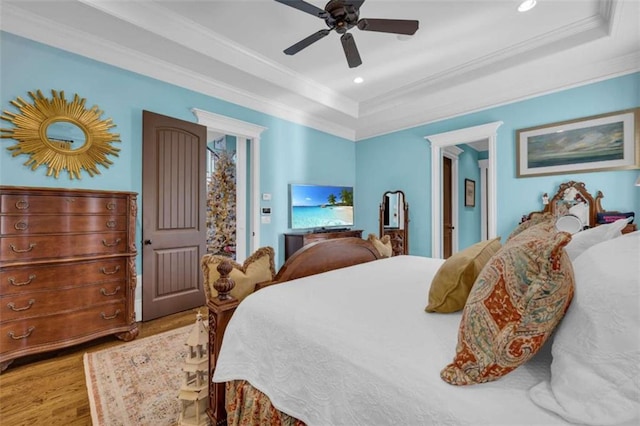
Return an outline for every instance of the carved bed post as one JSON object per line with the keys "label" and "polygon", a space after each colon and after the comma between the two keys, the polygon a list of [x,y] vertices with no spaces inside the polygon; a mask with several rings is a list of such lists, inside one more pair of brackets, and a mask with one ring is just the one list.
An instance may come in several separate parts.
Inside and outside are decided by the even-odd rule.
{"label": "carved bed post", "polygon": [[217,270],[221,276],[213,285],[218,292],[218,296],[207,301],[209,312],[208,318],[209,322],[209,400],[207,413],[212,425],[227,425],[227,419],[225,405],[225,383],[213,383],[212,380],[215,367],[220,351],[223,336],[227,325],[232,315],[239,304],[238,300],[228,294],[235,285],[234,281],[229,276],[233,266],[229,263],[225,261],[218,264]]}

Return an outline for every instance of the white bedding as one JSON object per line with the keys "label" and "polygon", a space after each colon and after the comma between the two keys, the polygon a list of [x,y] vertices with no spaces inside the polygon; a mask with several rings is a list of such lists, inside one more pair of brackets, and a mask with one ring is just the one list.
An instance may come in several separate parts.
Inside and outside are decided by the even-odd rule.
{"label": "white bedding", "polygon": [[311,425],[456,425],[473,424],[538,425],[567,424],[564,420],[534,404],[528,396],[528,390],[542,380],[550,380],[550,351],[548,345],[532,360],[498,381],[467,387],[451,386],[440,379],[440,370],[454,358],[460,314],[437,314],[424,312],[431,279],[443,261],[415,256],[398,256],[325,273],[270,287],[253,294],[243,301],[229,323],[213,379],[216,383],[243,378],[270,397],[275,407]]}

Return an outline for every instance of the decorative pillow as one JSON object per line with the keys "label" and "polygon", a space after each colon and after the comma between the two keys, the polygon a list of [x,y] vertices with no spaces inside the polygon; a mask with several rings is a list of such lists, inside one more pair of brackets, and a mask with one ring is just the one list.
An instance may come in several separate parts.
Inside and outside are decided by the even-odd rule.
{"label": "decorative pillow", "polygon": [[425,309],[428,312],[450,313],[458,311],[463,309],[472,287],[482,269],[492,256],[501,248],[500,237],[494,239],[479,242],[449,257],[441,266],[434,277],[431,284],[428,297],[428,304]]}
{"label": "decorative pillow", "polygon": [[628,223],[633,223],[635,216],[635,212],[604,212],[602,213],[597,213],[596,218],[596,223],[600,224],[604,224],[611,223],[623,218],[628,219]]}
{"label": "decorative pillow", "polygon": [[529,391],[530,398],[538,405],[559,415],[570,422],[589,425],[640,424],[640,339],[638,335],[640,328],[640,310],[637,305],[640,298],[640,233],[634,232],[596,245],[588,249],[573,263],[575,271],[576,293],[571,308],[555,333],[552,348],[551,376],[549,381],[541,382]]}
{"label": "decorative pillow", "polygon": [[472,289],[464,308],[458,334],[458,341],[454,361],[441,371],[441,378],[452,385],[466,385],[496,380],[528,361],[543,345],[565,313],[573,297],[574,283],[572,264],[563,248],[571,239],[571,234],[555,231],[554,222],[544,222],[523,231],[508,242],[491,259],[482,271]]}
{"label": "decorative pillow", "polygon": [[572,236],[572,239],[565,248],[571,260],[575,260],[578,256],[590,247],[601,242],[606,241],[621,235],[621,231],[627,226],[627,219],[620,219],[614,222],[604,225],[597,226],[577,233]]}
{"label": "decorative pillow", "polygon": [[240,301],[253,292],[256,284],[259,283],[273,280],[275,274],[274,251],[272,247],[262,247],[257,250],[250,257],[246,259],[243,265],[237,263],[225,256],[208,254],[204,256],[201,261],[201,267],[203,272],[205,284],[205,290],[208,300],[217,297],[218,293],[213,286],[214,282],[220,277],[216,267],[223,261],[229,261],[233,268],[229,276],[236,284],[229,294]]}
{"label": "decorative pillow", "polygon": [[511,239],[525,230],[533,226],[543,223],[551,222],[555,223],[556,218],[549,212],[534,212],[529,215],[529,219],[524,222],[520,223],[512,232],[508,237],[506,241],[507,242]]}
{"label": "decorative pillow", "polygon": [[373,244],[379,253],[383,258],[392,257],[392,246],[390,240],[390,236],[386,235],[379,239],[373,234],[369,234],[367,239]]}

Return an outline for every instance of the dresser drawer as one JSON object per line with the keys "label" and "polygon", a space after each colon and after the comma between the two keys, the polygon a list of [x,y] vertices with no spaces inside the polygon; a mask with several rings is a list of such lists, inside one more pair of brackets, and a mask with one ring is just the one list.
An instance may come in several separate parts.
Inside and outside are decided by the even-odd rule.
{"label": "dresser drawer", "polygon": [[0,323],[12,320],[43,316],[61,312],[76,310],[83,307],[114,301],[124,301],[126,293],[126,281],[113,281],[76,288],[69,288],[8,295],[0,296]]}
{"label": "dresser drawer", "polygon": [[6,215],[0,217],[0,234],[5,235],[47,234],[52,233],[67,233],[74,232],[78,233],[87,232],[124,231],[128,228],[127,216],[103,215],[71,215],[67,216],[53,215]]}
{"label": "dresser drawer", "polygon": [[14,352],[29,352],[29,348],[48,345],[66,346],[65,341],[76,340],[76,342],[82,341],[84,337],[97,337],[101,332],[106,333],[115,328],[128,326],[124,301],[95,306],[72,312],[68,312],[42,317],[3,322],[0,326],[0,354],[4,357]]}
{"label": "dresser drawer", "polygon": [[112,259],[102,259],[80,262],[41,265],[33,266],[9,267],[0,268],[0,294],[3,295],[63,288],[68,287],[76,287],[91,283],[99,283],[109,281],[116,281],[127,280],[127,257]]}
{"label": "dresser drawer", "polygon": [[127,234],[123,232],[106,233],[67,235],[60,235],[55,238],[48,236],[17,236],[0,238],[0,261],[31,261],[39,259],[92,255],[118,254],[127,252]]}
{"label": "dresser drawer", "polygon": [[57,196],[53,195],[11,194],[3,194],[1,197],[1,212],[6,213],[49,213],[54,214],[58,213],[105,214],[127,214],[127,198],[90,196],[64,195]]}

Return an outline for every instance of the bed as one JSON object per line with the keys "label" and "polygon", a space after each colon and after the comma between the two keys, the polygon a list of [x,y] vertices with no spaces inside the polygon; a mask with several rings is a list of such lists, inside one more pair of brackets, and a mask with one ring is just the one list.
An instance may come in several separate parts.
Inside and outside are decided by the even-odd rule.
{"label": "bed", "polygon": [[[497,380],[468,386],[453,386],[441,379],[441,371],[455,357],[463,313],[425,313],[425,302],[432,280],[446,261],[409,255],[381,259],[371,243],[354,237],[312,244],[290,258],[273,281],[239,303],[222,295],[209,301],[211,386],[208,414],[215,425],[227,423],[227,410],[231,424],[310,424],[331,425],[444,424],[636,424],[638,417],[640,351],[637,332],[640,322],[637,302],[640,295],[640,232],[621,235],[619,224],[593,228],[570,263],[575,273],[575,297],[569,310],[553,336],[527,362]],[[579,347],[586,342],[591,346],[586,354]],[[603,282],[608,282],[607,292],[600,292]]]}

